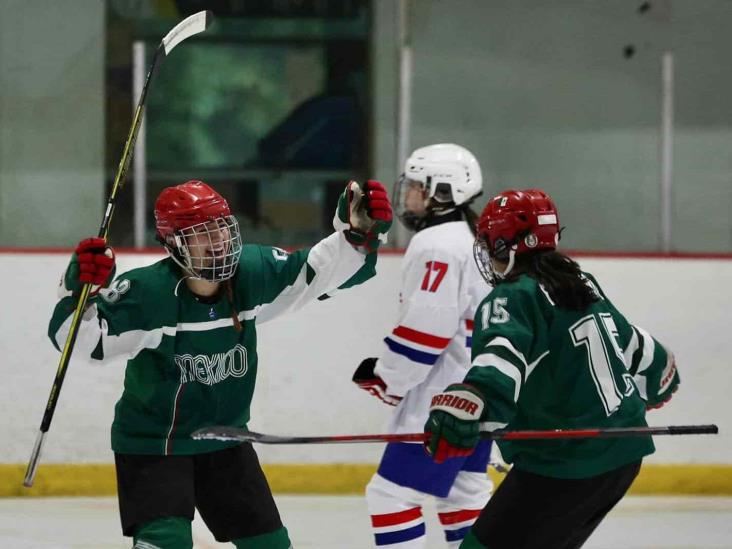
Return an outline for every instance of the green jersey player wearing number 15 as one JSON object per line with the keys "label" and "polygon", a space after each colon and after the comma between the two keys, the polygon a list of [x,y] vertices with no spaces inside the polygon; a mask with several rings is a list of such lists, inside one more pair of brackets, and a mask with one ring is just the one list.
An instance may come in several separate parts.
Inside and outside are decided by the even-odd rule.
{"label": "green jersey player wearing number 15", "polygon": [[239,227],[225,199],[202,181],[191,181],[164,189],[155,203],[157,236],[170,256],[156,263],[124,273],[105,289],[114,273],[114,253],[101,238],[86,239],[79,244],[60,286],[62,297],[55,310],[48,331],[57,348],[65,342],[77,293],[85,282],[93,284],[94,296],[81,324],[75,351],[99,361],[119,357],[127,360],[123,393],[116,406],[112,434],[123,535],[134,537],[135,548],[183,549],[192,547],[191,522],[196,508],[218,541],[231,542],[240,549],[289,549],[291,544],[251,444],[191,440],[191,431],[211,425],[247,426],[257,370],[256,325],[349,286],[358,284],[375,275],[376,248],[391,224],[392,212],[385,189],[376,181],[367,181],[362,191],[356,182],[349,182],[341,196],[333,223],[336,232],[311,247],[289,254],[278,248],[242,243]]}
{"label": "green jersey player wearing number 15", "polygon": [[[479,269],[494,288],[476,311],[472,344],[472,366],[462,384],[452,384],[433,398],[425,431],[428,435],[426,447],[436,461],[471,452],[479,440],[479,424],[485,429],[538,430],[645,426],[646,409],[658,407],[671,398],[679,383],[673,355],[647,332],[629,323],[610,301],[594,277],[556,249],[560,231],[557,208],[549,196],[538,189],[503,192],[489,201],[480,217],[474,250]],[[504,459],[514,465],[482,512],[460,546],[464,549],[572,549],[581,547],[607,513],[621,499],[640,470],[642,457],[655,451],[651,436],[636,438],[600,438],[499,441]]]}

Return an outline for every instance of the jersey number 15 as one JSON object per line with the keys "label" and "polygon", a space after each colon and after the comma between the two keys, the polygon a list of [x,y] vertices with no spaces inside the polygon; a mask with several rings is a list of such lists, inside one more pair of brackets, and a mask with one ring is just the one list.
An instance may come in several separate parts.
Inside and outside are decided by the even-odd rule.
{"label": "jersey number 15", "polygon": [[[607,416],[612,415],[619,407],[623,398],[630,396],[635,388],[631,375],[627,373],[622,351],[615,337],[617,333],[617,329],[611,314],[601,313],[596,315],[587,315],[571,326],[569,330],[575,347],[585,346],[590,372],[595,386]],[[620,378],[624,387],[620,387],[616,376]]]}

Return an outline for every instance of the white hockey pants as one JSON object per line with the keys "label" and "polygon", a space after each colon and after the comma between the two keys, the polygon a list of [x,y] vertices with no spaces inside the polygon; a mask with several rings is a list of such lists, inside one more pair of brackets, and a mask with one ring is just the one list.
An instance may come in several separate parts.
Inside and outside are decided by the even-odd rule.
{"label": "white hockey pants", "polygon": [[457,548],[489,499],[492,489],[492,483],[486,473],[460,471],[447,496],[443,498],[437,497],[409,488],[403,487],[375,474],[366,488],[366,497],[376,546],[388,549],[424,549],[426,541],[426,533],[422,507],[425,501],[434,497],[439,521],[443,529],[447,548]]}

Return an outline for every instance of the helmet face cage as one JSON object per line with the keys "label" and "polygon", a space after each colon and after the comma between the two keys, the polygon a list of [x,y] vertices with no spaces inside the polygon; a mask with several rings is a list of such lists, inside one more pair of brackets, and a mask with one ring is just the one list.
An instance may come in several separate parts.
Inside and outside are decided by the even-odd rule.
{"label": "helmet face cage", "polygon": [[477,267],[484,280],[491,285],[495,285],[495,276],[492,268],[492,264],[487,244],[484,238],[480,236],[477,236],[473,244],[473,256]]}
{"label": "helmet face cage", "polygon": [[238,223],[234,215],[225,215],[212,220],[200,223],[175,231],[172,238],[172,242],[168,241],[166,245],[171,252],[172,258],[192,277],[213,282],[219,282],[232,278],[236,271],[242,249],[242,241]]}
{"label": "helmet face cage", "polygon": [[[502,239],[500,242],[503,251],[499,254],[495,251],[491,253],[489,245],[484,235],[478,235],[474,241],[473,246],[473,254],[475,262],[480,273],[485,281],[492,286],[496,286],[513,268],[515,261],[515,256],[516,246],[509,246]],[[507,263],[505,269],[499,271],[495,267],[494,258]]]}

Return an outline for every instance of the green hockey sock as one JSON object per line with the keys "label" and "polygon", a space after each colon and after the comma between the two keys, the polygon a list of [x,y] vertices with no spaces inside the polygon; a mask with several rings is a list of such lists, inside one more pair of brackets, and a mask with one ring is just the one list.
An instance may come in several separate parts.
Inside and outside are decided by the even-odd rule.
{"label": "green hockey sock", "polygon": [[192,540],[191,520],[181,517],[163,517],[144,524],[137,528],[134,535],[134,544],[133,549],[192,549],[193,545]]}
{"label": "green hockey sock", "polygon": [[463,540],[458,549],[490,549],[480,542],[470,530]]}
{"label": "green hockey sock", "polygon": [[265,534],[232,540],[237,549],[291,549],[292,545],[288,535],[287,529],[284,526],[273,532]]}

